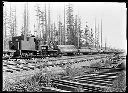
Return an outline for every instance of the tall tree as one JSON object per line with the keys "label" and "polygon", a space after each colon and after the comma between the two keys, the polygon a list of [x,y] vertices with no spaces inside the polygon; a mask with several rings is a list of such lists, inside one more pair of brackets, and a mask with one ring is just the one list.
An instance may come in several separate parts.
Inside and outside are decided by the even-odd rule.
{"label": "tall tree", "polygon": [[75,16],[74,29],[74,45],[77,47],[79,47],[80,43],[80,34],[81,26],[80,17],[79,19],[77,15]]}
{"label": "tall tree", "polygon": [[63,43],[63,25],[60,19],[60,15],[59,17],[58,28],[58,39],[59,45],[62,45]]}
{"label": "tall tree", "polygon": [[53,25],[52,23],[50,28],[51,28],[50,32],[51,30],[50,35],[50,42],[49,43],[51,44],[49,44],[52,49],[54,48],[54,23]]}
{"label": "tall tree", "polygon": [[74,21],[73,12],[73,8],[71,4],[68,5],[67,14],[67,35],[68,33],[67,41],[68,39],[67,44],[72,45],[74,45],[74,35],[75,37],[74,32]]}
{"label": "tall tree", "polygon": [[10,4],[10,14],[9,21],[10,27],[9,25],[10,33],[11,38],[12,37],[16,36],[16,8],[13,9],[11,3]]}
{"label": "tall tree", "polygon": [[64,38],[63,36],[64,44],[65,46],[66,43],[66,31],[65,27],[66,29],[65,22],[65,3],[64,5],[64,23],[63,30],[63,34]]}
{"label": "tall tree", "polygon": [[7,16],[7,10],[5,4],[3,7],[3,49],[5,49],[7,45],[7,39],[6,41],[7,35],[7,19],[8,21]]}
{"label": "tall tree", "polygon": [[58,45],[59,44],[58,39],[58,31],[56,25],[55,27],[55,22],[54,25],[54,45]]}
{"label": "tall tree", "polygon": [[96,28],[97,30],[96,25],[96,18],[95,21],[95,49],[97,45],[96,42],[97,41],[96,36],[97,31]]}
{"label": "tall tree", "polygon": [[20,32],[24,35],[24,39],[26,39],[26,37],[30,34],[29,29],[28,25],[29,27],[28,23],[29,25],[28,20],[28,4],[27,2],[24,6],[24,14],[23,18],[24,16],[24,21],[23,32]]}
{"label": "tall tree", "polygon": [[37,30],[38,34],[38,38],[40,39],[40,44],[44,44],[45,45],[47,41],[47,33],[48,35],[47,30],[47,24],[46,11],[46,4],[45,6],[45,10],[44,11],[42,10],[41,9],[38,4],[36,9],[37,13],[37,16],[36,14],[37,18],[37,28],[38,32]]}
{"label": "tall tree", "polygon": [[94,47],[94,34],[92,29],[91,27],[91,32],[90,37],[91,47]]}
{"label": "tall tree", "polygon": [[45,30],[44,39],[45,43],[43,44],[46,44],[47,38],[48,37],[47,32],[47,16],[46,7],[46,3],[45,5]]}
{"label": "tall tree", "polygon": [[99,48],[100,47],[99,42],[99,25],[98,23],[98,27],[97,36],[97,48]]}
{"label": "tall tree", "polygon": [[90,44],[89,39],[89,28],[87,24],[87,23],[86,21],[85,33],[84,31],[85,42],[85,46],[88,47],[89,47]]}
{"label": "tall tree", "polygon": [[102,18],[101,20],[101,49],[102,47]]}
{"label": "tall tree", "polygon": [[47,33],[48,31],[47,38],[47,43],[49,46],[50,42],[50,32],[51,24],[50,11],[50,5],[49,3],[48,12],[48,28]]}
{"label": "tall tree", "polygon": [[82,46],[82,35],[81,24],[81,20],[78,16],[78,24],[77,22],[78,26],[78,32],[77,30],[78,34],[77,32],[78,38],[78,48]]}
{"label": "tall tree", "polygon": [[37,15],[36,13],[37,19],[36,18],[37,22],[37,38],[41,38],[41,34],[40,25],[40,19],[41,15],[40,12],[40,8],[38,4],[36,7],[36,11]]}
{"label": "tall tree", "polygon": [[3,45],[5,49],[8,49],[9,48],[9,44],[8,41],[11,40],[12,37],[16,36],[16,8],[13,7],[13,9],[11,4],[10,2],[10,7],[7,8],[6,2],[5,4],[4,2],[3,11]]}

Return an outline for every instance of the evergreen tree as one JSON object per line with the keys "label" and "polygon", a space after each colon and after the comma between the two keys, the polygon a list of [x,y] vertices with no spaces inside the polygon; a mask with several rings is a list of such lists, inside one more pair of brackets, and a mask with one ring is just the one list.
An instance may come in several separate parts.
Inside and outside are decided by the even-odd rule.
{"label": "evergreen tree", "polygon": [[67,44],[70,45],[74,45],[74,39],[75,35],[74,30],[74,21],[73,12],[73,8],[71,4],[68,5],[67,14],[67,35],[68,33],[67,41],[68,39]]}

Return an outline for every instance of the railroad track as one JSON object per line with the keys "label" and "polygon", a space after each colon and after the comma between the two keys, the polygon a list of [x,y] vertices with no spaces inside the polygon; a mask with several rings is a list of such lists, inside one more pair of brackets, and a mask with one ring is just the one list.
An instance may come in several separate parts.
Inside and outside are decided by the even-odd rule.
{"label": "railroad track", "polygon": [[[68,79],[65,78],[66,79],[58,80],[53,80],[52,82],[54,83],[54,87],[53,89],[54,91],[56,90],[56,93],[57,91],[60,92],[64,91],[67,92],[76,91],[76,90],[79,86],[83,86],[82,87],[85,92],[87,91],[88,92],[94,91],[92,92],[101,92],[104,87],[111,86],[111,82],[115,79],[117,74],[119,73],[117,72],[118,73],[114,72],[115,73],[111,72],[112,73],[105,72],[107,73],[93,73],[83,76],[79,76],[74,78],[74,80],[70,81],[71,80],[67,80],[70,78],[67,77]],[[13,68],[8,68],[8,70],[6,71],[13,73],[15,69],[16,72],[16,69],[12,67]],[[26,69],[24,69],[21,67],[19,67],[19,70],[23,69],[22,70],[28,69],[27,72],[30,68],[26,66],[26,68],[24,67]],[[4,66],[12,65],[16,65],[12,63],[13,64],[4,64]],[[33,66],[33,68],[36,68],[34,66]],[[57,90],[55,89],[59,89],[60,90]],[[33,70],[35,69],[33,69],[31,69]],[[4,70],[5,72],[5,69]]]}
{"label": "railroad track", "polygon": [[[64,63],[61,63],[60,61],[67,61],[68,60],[68,61],[71,61],[71,60],[68,60],[68,59],[78,59],[78,61],[77,62],[79,62],[79,61],[84,61],[84,60],[81,59],[79,58],[84,58],[85,59],[84,56],[79,56],[79,57],[69,57],[69,58],[65,58],[65,59],[54,59],[54,60],[52,60],[50,59],[50,60],[48,59],[48,60],[45,60],[43,61],[43,60],[39,60],[43,62],[48,62],[49,64],[47,66],[51,66],[51,65],[60,65],[60,64],[64,64],[69,62],[64,62]],[[27,64],[30,63],[30,64],[36,64],[36,62],[33,62],[37,60],[30,60],[30,61],[22,62],[21,60],[20,62],[17,61],[15,61],[14,62],[12,61],[12,62],[3,62],[3,66],[6,66],[6,65],[16,65],[16,64],[23,65],[27,63]],[[50,62],[52,62],[55,61],[56,64],[50,64]],[[85,60],[85,61],[88,61],[88,60]],[[70,63],[73,63],[73,62],[70,62]],[[89,59],[90,61],[91,59]],[[23,61],[25,61],[24,59]],[[72,60],[72,61],[74,61],[74,60]],[[30,61],[32,61],[30,62]],[[86,59],[87,59],[87,58]],[[20,63],[21,62],[21,63]],[[60,62],[60,63],[59,62]]]}
{"label": "railroad track", "polygon": [[[81,60],[81,58],[84,59],[91,59],[89,58],[93,59],[92,58],[96,59],[103,58],[108,56],[110,55],[81,55],[83,56],[78,56],[68,57],[64,56],[66,57],[56,58],[44,58],[46,59],[42,58],[38,58],[39,60],[43,62],[52,61],[64,61],[67,60],[65,61],[72,59],[77,59]],[[28,59],[28,61],[31,60],[29,61],[33,61],[35,60]],[[36,57],[36,59],[37,59],[37,58]],[[15,58],[15,60],[16,60],[16,59]],[[27,59],[26,58],[26,60],[27,60]]]}
{"label": "railroad track", "polygon": [[[15,76],[15,72],[18,73],[26,72],[25,73],[28,72],[26,73],[30,74],[32,73],[28,73],[29,71],[33,71],[34,74],[36,72],[33,70],[38,69],[40,70],[40,66],[39,65],[35,65],[35,63],[33,62],[28,62],[27,64],[24,62],[20,63],[15,61],[14,63],[5,64],[4,62],[3,67],[3,72],[5,72],[13,74],[13,72]],[[91,59],[88,58],[87,60],[85,57],[85,59],[77,61],[71,62],[61,63],[61,62],[57,64],[49,64],[44,66],[43,68],[45,68],[47,66],[48,67],[53,66],[51,67],[61,66],[67,64],[71,64],[83,62],[86,60],[87,61],[94,60],[90,58]],[[22,73],[20,76],[21,78]],[[24,74],[22,75],[25,76]],[[18,63],[18,67],[17,65]],[[27,74],[26,76],[28,76]],[[31,65],[28,65],[29,64]],[[8,75],[7,76],[8,78]],[[16,76],[17,78],[17,75]]]}
{"label": "railroad track", "polygon": [[83,91],[86,92],[102,92],[103,90],[103,88],[107,88],[107,87],[112,85],[112,81],[116,78],[119,73],[119,71],[109,71],[105,73],[99,73],[95,74],[93,73],[89,75],[85,76],[87,75],[84,76],[76,77],[72,80],[69,80],[67,76],[67,80],[66,78],[61,80],[52,80],[53,86],[56,88],[68,91],[76,92],[76,90],[80,87],[78,86],[82,87]]}
{"label": "railroad track", "polygon": [[71,80],[68,80],[69,77],[65,78],[61,78],[61,80],[52,79],[51,81],[52,83],[52,87],[46,87],[42,86],[41,88],[43,92],[77,92],[80,86],[80,88],[83,88],[81,89],[85,92],[102,92],[103,88],[105,88],[109,85],[110,87],[111,82],[116,78],[119,72],[119,70],[116,70],[115,69],[102,73],[89,73],[88,75],[78,76],[73,78],[75,79]]}
{"label": "railroad track", "polygon": [[[101,57],[93,58],[92,57],[94,57],[94,55],[87,55],[89,56],[92,58],[86,58],[87,56],[85,58],[85,54],[84,56],[78,56],[75,58],[76,57],[71,57],[63,59],[56,59],[56,61],[54,60],[46,60],[44,61],[49,63],[47,64],[43,67],[48,66],[46,67],[53,66],[51,67],[58,66],[62,66],[68,64],[73,64],[82,62],[91,61],[92,63],[92,61],[97,59],[106,58],[106,56]],[[10,63],[6,63],[6,65],[4,62],[3,66],[5,66],[9,65],[10,66],[11,64],[14,68],[13,68],[9,68],[7,69],[11,71],[7,71],[13,73],[12,69],[13,70],[18,71],[22,70],[26,70],[26,71],[30,70],[34,70],[35,68],[39,68],[40,70],[40,65],[42,65],[41,63],[39,66],[39,63],[35,63],[32,59],[32,62],[28,61],[30,62],[25,62],[27,63],[24,62],[20,63],[15,61],[15,62]],[[14,67],[15,66],[17,65],[15,64],[23,65],[21,67]],[[25,65],[26,63],[31,65],[28,65],[30,66],[26,65],[24,67],[24,63]],[[6,72],[6,69],[2,70],[5,72]],[[73,60],[68,60],[71,59]],[[13,69],[15,68],[16,68],[17,69]],[[30,64],[34,64],[32,65]],[[53,62],[54,61],[56,62]]]}

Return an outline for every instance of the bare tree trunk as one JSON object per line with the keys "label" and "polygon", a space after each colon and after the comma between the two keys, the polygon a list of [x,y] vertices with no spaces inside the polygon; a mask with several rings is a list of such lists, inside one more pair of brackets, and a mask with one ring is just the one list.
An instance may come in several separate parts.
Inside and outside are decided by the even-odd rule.
{"label": "bare tree trunk", "polygon": [[102,47],[102,18],[101,20],[101,49]]}

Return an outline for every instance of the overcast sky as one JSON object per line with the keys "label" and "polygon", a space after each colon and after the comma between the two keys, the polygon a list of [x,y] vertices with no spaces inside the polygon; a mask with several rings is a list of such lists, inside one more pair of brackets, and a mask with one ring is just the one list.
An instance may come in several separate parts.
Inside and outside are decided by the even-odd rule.
{"label": "overcast sky", "polygon": [[[36,19],[35,15],[36,15],[35,9],[35,5],[38,3],[43,11],[45,3],[46,3],[48,8],[48,4],[50,4],[51,18],[51,22],[54,22],[54,20],[57,24],[59,14],[62,21],[63,20],[64,6],[64,5],[68,5],[69,3],[73,5],[74,13],[75,14],[79,15],[80,19],[81,17],[82,24],[82,28],[86,27],[85,26],[86,20],[88,23],[89,27],[93,28],[93,32],[94,31],[94,27],[95,19],[96,17],[97,26],[99,22],[99,26],[100,26],[101,18],[102,20],[103,41],[103,45],[105,41],[106,38],[107,44],[107,45],[116,48],[122,48],[126,50],[127,49],[126,32],[126,4],[124,3],[119,3],[113,2],[115,3],[105,2],[106,3],[100,2],[47,2],[28,2],[29,12],[29,28],[32,32],[33,34],[34,26],[32,25],[36,24]],[[20,36],[21,26],[23,23],[23,18],[24,4],[25,2],[13,2],[11,3],[12,7],[16,6],[17,16],[17,31]],[[5,3],[5,4],[9,10],[10,5],[9,1],[8,3]]]}

